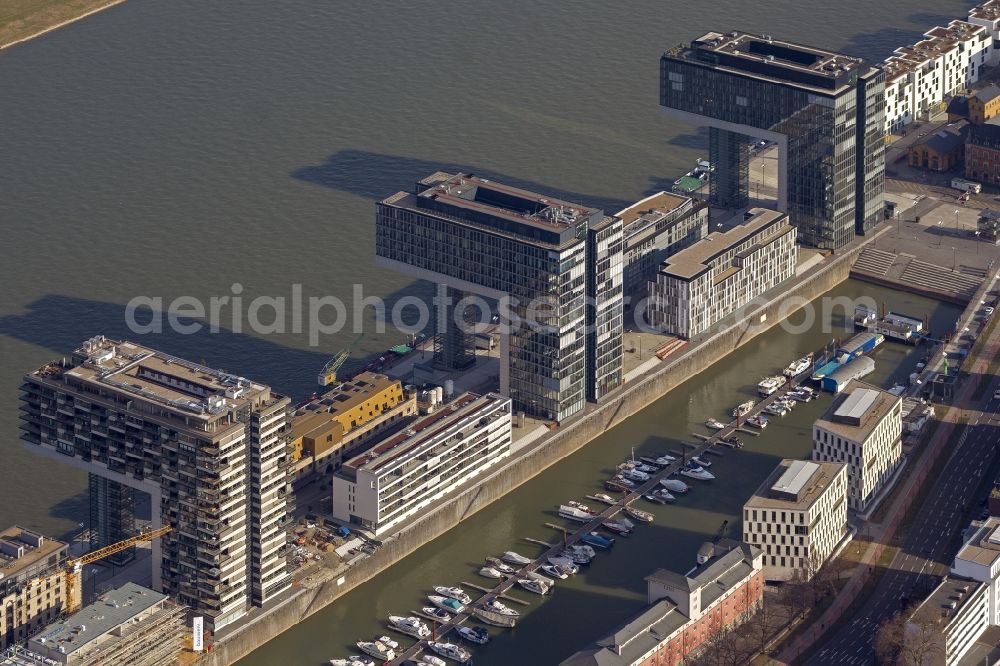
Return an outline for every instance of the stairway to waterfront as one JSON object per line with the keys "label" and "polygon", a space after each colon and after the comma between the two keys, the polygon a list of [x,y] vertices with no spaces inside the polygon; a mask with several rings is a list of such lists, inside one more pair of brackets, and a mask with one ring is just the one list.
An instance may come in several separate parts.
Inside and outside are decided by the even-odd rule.
{"label": "stairway to waterfront", "polygon": [[942,266],[918,260],[913,254],[898,253],[866,247],[860,254],[851,270],[852,277],[929,296],[942,298],[953,302],[964,303],[968,302],[982,283],[982,271],[958,271]]}
{"label": "stairway to waterfront", "polygon": [[851,271],[863,272],[878,277],[884,277],[895,262],[898,255],[892,252],[870,248],[866,248],[859,255]]}

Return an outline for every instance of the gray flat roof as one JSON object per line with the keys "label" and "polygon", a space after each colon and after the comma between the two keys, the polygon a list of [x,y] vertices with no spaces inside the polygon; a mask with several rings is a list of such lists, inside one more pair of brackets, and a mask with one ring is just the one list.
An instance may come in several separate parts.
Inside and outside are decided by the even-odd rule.
{"label": "gray flat roof", "polygon": [[66,618],[50,625],[32,639],[52,649],[57,649],[62,646],[66,654],[70,654],[106,634],[114,628],[163,601],[167,596],[134,583],[129,582],[102,595],[98,600]]}
{"label": "gray flat roof", "polygon": [[[783,221],[787,222],[787,216],[783,213],[765,208],[752,208],[749,212],[753,214],[752,218],[743,223],[723,232],[714,232],[685,249],[671,256],[663,263],[660,272],[669,276],[689,280],[711,270],[711,262],[715,259],[775,225],[781,226]],[[787,227],[786,231],[793,229],[790,225],[783,225]],[[762,243],[771,239],[767,237]]]}
{"label": "gray flat roof", "polygon": [[[796,483],[802,482],[795,494],[776,490],[777,482],[791,471],[794,464],[807,462],[805,461],[786,459],[781,461],[750,498],[745,503],[745,508],[756,509],[807,510],[823,493],[837,476],[845,467],[844,463],[808,461],[813,467],[799,467],[800,472],[796,473]],[[802,480],[802,474],[808,469],[812,470],[808,477]]]}
{"label": "gray flat roof", "polygon": [[[822,417],[815,422],[816,426],[850,440],[863,443],[897,402],[901,403],[901,398],[872,385],[853,379],[846,386],[841,394],[835,398]],[[844,403],[851,398],[852,394],[859,389],[877,392],[877,398],[868,404],[867,410],[858,417],[846,418],[836,413]],[[835,379],[845,373],[850,372],[852,365],[865,362],[874,366],[874,361],[867,357],[859,357],[830,376]]]}

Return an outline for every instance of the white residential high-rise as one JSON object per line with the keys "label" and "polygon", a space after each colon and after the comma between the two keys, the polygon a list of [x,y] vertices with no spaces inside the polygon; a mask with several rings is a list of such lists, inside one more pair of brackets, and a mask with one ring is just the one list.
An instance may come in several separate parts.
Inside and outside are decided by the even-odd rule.
{"label": "white residential high-rise", "polygon": [[744,505],[743,512],[743,541],[760,549],[764,554],[764,575],[767,580],[807,580],[817,571],[847,534],[847,467],[841,463],[786,460],[782,461]]}
{"label": "white residential high-rise", "polygon": [[[51,363],[27,375],[22,386],[22,442],[31,450],[82,469],[103,480],[90,488],[125,486],[151,495],[153,528],[168,524],[173,530],[152,543],[153,588],[161,589],[206,618],[207,626],[216,630],[245,615],[251,605],[263,605],[291,586],[285,531],[292,505],[290,489],[289,398],[273,393],[269,387],[125,341],[112,341],[100,336],[85,342],[68,361]],[[115,506],[106,509],[108,523],[129,519],[127,507]],[[108,503],[120,493],[105,493],[94,500]]]}
{"label": "white residential high-rise", "polygon": [[848,469],[848,495],[850,508],[860,512],[872,508],[871,502],[891,477],[901,459],[902,401],[900,397],[858,380],[851,380],[813,427],[813,460],[847,463]]}
{"label": "white residential high-rise", "polygon": [[886,133],[895,132],[917,119],[923,119],[937,111],[946,98],[968,88],[979,80],[981,67],[989,64],[994,57],[993,41],[990,29],[972,19],[968,22],[953,20],[946,26],[933,28],[925,33],[925,38],[911,46],[897,48],[883,64],[885,73]]}

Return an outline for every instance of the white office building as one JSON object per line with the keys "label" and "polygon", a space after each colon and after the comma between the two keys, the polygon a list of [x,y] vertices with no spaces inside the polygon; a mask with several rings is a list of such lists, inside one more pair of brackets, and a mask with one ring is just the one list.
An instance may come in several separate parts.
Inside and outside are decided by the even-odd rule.
{"label": "white office building", "polygon": [[775,581],[808,580],[818,570],[847,534],[847,467],[842,463],[787,460],[782,461],[744,505],[743,512],[743,541],[760,549],[764,555],[764,579]]}
{"label": "white office building", "polygon": [[490,470],[510,454],[511,432],[511,400],[492,393],[481,396],[467,393],[414,423],[406,430],[383,441],[364,454],[346,462],[333,478],[333,516],[339,520],[361,526],[380,534],[419,514],[425,509],[466,482]]}
{"label": "white office building", "polygon": [[823,416],[814,423],[812,458],[817,461],[843,462],[848,465],[848,496],[850,509],[862,512],[873,507],[872,502],[891,477],[901,459],[902,401],[900,397],[858,380],[852,380],[834,400]]}
{"label": "white office building", "polygon": [[992,30],[971,19],[974,9],[970,14],[970,22],[954,20],[947,25],[933,28],[925,33],[925,38],[913,45],[898,48],[882,65],[885,73],[886,133],[897,132],[915,120],[926,119],[941,108],[946,98],[967,89],[979,80],[981,68],[994,58]]}
{"label": "white office building", "polygon": [[796,233],[786,214],[763,208],[751,208],[744,222],[726,231],[713,233],[687,248],[669,257],[663,264],[654,282],[650,282],[647,315],[650,325],[665,332],[689,339],[697,335],[758,296],[794,275],[797,255]]}
{"label": "white office building", "polygon": [[905,653],[914,657],[906,663],[917,660],[920,664],[950,666],[957,666],[964,663],[989,664],[989,660],[977,659],[973,662],[965,659],[975,647],[978,639],[987,628],[988,602],[987,586],[982,582],[949,575],[934,590],[911,614],[904,626]]}

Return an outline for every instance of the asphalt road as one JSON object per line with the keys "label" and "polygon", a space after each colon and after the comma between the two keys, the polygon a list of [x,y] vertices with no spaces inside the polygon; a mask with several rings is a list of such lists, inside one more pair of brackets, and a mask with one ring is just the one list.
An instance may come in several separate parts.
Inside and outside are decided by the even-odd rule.
{"label": "asphalt road", "polygon": [[844,619],[841,626],[807,662],[811,664],[874,664],[874,638],[880,624],[899,611],[904,596],[916,601],[925,596],[947,571],[954,556],[953,538],[955,530],[964,529],[970,505],[978,514],[979,486],[993,461],[1000,425],[996,410],[1000,409],[1000,401],[992,399],[997,382],[992,380],[980,406],[984,411],[970,414],[970,422],[961,432],[953,453],[947,461],[906,534],[902,550],[897,554],[866,604],[851,620]]}

